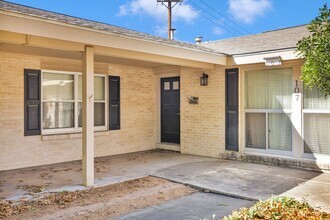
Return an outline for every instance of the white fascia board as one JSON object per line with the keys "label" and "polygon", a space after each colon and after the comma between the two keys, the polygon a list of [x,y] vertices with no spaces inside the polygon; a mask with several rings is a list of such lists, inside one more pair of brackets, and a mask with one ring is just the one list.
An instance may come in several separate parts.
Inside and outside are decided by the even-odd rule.
{"label": "white fascia board", "polygon": [[300,59],[302,58],[297,55],[299,54],[296,54],[294,49],[288,49],[290,50],[273,51],[263,52],[252,54],[233,55],[232,58],[234,64],[239,65],[250,64],[261,63],[265,63],[265,58],[274,57],[281,57],[282,62],[283,61]]}
{"label": "white fascia board", "polygon": [[226,65],[227,55],[201,51],[191,48],[185,48],[174,45],[169,45],[159,42],[155,42],[150,40],[125,36],[119,34],[111,33],[107,31],[98,30],[72,25],[50,20],[15,13],[5,12],[0,10],[0,30],[37,36],[82,43],[89,45],[95,45],[133,51],[177,58],[220,65]]}

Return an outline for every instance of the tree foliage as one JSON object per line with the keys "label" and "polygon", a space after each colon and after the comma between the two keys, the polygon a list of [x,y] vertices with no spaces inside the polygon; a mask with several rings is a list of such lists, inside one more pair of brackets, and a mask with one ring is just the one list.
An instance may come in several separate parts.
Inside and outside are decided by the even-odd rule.
{"label": "tree foliage", "polygon": [[305,37],[297,43],[297,50],[298,54],[304,58],[305,62],[302,68],[302,81],[304,82],[304,86],[308,89],[316,89],[325,95],[325,96],[330,95],[330,10],[325,3],[324,7],[319,9],[319,14],[307,27],[310,33],[309,37]]}

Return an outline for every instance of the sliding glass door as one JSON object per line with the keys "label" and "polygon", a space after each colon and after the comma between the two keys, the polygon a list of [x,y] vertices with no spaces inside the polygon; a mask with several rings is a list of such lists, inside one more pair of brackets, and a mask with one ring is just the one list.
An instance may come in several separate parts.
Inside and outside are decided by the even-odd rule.
{"label": "sliding glass door", "polygon": [[292,93],[292,68],[284,68],[282,69],[260,70],[245,72],[245,100],[244,98],[245,106],[245,144],[246,148],[255,149],[269,150],[292,151],[292,126],[290,118],[291,113]]}

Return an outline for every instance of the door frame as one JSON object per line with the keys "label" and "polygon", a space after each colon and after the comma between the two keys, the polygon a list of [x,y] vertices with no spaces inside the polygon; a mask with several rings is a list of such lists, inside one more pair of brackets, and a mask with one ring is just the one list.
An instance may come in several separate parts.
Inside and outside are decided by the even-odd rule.
{"label": "door frame", "polygon": [[[155,93],[156,95],[156,105],[155,110],[156,114],[155,127],[154,149],[159,148],[164,148],[164,143],[161,142],[161,79],[164,78],[176,77],[180,77],[180,106],[181,104],[182,99],[181,86],[181,78],[179,70],[178,72],[166,73],[161,73],[156,75],[156,89]],[[180,144],[167,144],[165,145],[172,145],[165,148],[172,148],[177,151],[181,151]],[[181,135],[181,125],[180,127],[180,137]],[[180,124],[181,122],[181,118],[183,117],[180,117]]]}

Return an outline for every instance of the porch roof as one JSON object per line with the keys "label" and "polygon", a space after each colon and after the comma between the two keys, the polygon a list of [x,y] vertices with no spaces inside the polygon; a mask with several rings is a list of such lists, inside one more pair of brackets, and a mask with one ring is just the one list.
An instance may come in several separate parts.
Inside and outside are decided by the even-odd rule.
{"label": "porch roof", "polygon": [[206,53],[225,55],[225,54],[211,48],[205,47],[201,45],[194,44],[180,41],[173,40],[169,40],[166,38],[155,36],[141,32],[117,26],[104,23],[76,17],[63,14],[35,8],[18,4],[8,2],[4,1],[0,1],[0,11],[15,13],[36,18],[40,18],[44,20],[44,21],[57,22],[64,24],[67,24],[75,26],[96,31],[108,32],[106,33],[122,37],[125,37],[142,40],[174,47],[178,47],[190,50],[194,50],[199,51]]}

